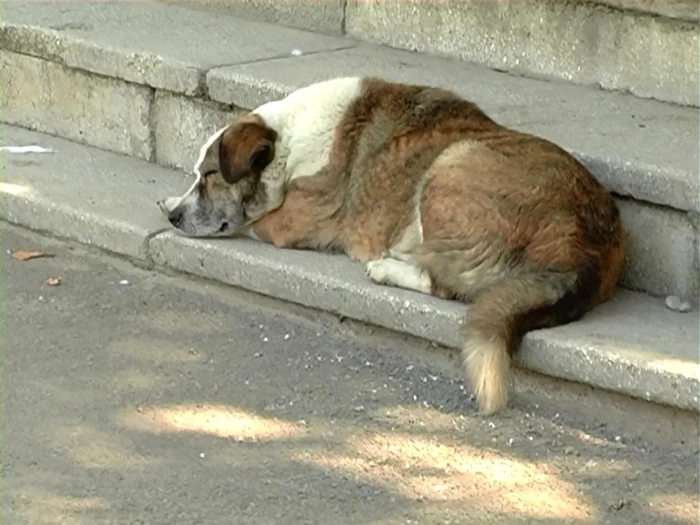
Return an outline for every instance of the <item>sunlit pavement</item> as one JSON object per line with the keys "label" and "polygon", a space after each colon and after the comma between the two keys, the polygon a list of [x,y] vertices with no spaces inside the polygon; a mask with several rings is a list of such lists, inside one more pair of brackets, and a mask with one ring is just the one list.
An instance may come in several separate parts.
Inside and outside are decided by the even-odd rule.
{"label": "sunlit pavement", "polygon": [[[4,524],[131,524],[462,523],[607,523],[618,524],[695,523],[698,515],[698,438],[696,417],[563,383],[518,374],[510,408],[500,416],[478,417],[457,368],[446,356],[421,354],[399,338],[377,337],[325,318],[316,322],[299,310],[210,283],[136,269],[127,262],[3,226],[3,454]],[[53,256],[20,261],[10,255],[17,250],[44,252]]]}

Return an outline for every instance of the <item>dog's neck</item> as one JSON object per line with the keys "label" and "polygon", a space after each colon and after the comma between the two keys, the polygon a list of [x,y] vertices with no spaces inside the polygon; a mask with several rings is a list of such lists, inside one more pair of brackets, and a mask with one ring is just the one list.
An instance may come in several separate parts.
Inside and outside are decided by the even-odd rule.
{"label": "dog's neck", "polygon": [[265,123],[268,126],[277,132],[280,138],[284,135],[289,126],[287,121],[289,117],[288,112],[285,107],[285,99],[268,102],[255,109],[253,113],[262,119]]}
{"label": "dog's neck", "polygon": [[254,112],[270,127],[278,133],[274,165],[274,171],[284,169],[284,184],[294,180],[319,174],[327,167],[339,125],[351,104],[361,95],[362,87],[360,78],[340,78],[309,86],[295,92],[283,99],[261,105]]}

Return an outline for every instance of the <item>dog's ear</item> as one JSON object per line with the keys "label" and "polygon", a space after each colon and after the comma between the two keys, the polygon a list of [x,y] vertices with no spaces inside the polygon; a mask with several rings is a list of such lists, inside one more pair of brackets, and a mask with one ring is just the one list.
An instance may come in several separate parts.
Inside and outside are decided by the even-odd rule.
{"label": "dog's ear", "polygon": [[248,174],[253,173],[258,175],[274,160],[276,133],[272,129],[261,123],[254,122],[231,127],[222,135],[219,146],[219,167],[223,178],[228,184],[233,184],[239,181]]}

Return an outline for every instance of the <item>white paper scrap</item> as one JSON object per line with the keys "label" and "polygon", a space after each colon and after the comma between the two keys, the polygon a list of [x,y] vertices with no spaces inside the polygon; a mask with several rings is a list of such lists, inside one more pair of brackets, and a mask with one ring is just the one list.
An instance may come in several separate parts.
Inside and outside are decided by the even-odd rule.
{"label": "white paper scrap", "polygon": [[53,153],[53,150],[49,148],[45,148],[37,145],[31,145],[27,146],[0,146],[0,151],[6,151],[10,153],[22,154],[31,153]]}

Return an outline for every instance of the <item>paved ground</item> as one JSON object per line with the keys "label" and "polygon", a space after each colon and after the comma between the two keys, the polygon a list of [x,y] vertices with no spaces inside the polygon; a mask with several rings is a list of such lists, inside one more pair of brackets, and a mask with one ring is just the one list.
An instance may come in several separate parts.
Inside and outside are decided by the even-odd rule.
{"label": "paved ground", "polygon": [[[696,523],[698,515],[698,417],[520,372],[516,377],[513,407],[497,418],[477,417],[450,355],[439,349],[429,353],[419,343],[323,317],[214,284],[137,269],[126,262],[2,226],[4,250],[41,250],[56,257],[19,262],[3,251],[4,357],[3,524],[190,524],[549,523],[606,523],[619,524]],[[47,278],[61,278],[60,286],[48,286]]]}

